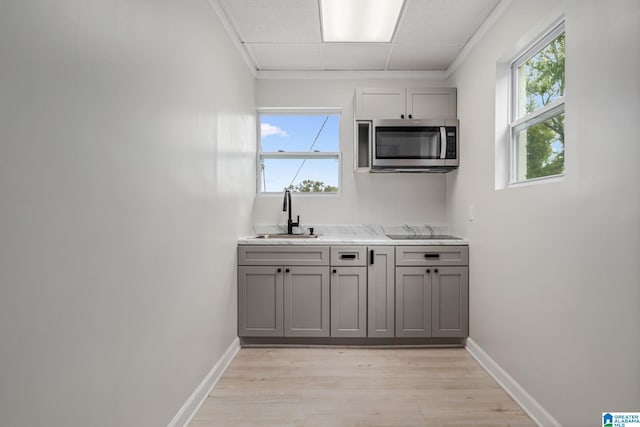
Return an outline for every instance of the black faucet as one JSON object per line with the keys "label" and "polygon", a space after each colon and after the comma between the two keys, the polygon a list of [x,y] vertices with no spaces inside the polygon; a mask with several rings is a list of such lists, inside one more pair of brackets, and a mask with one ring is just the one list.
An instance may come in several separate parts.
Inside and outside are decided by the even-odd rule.
{"label": "black faucet", "polygon": [[289,189],[285,188],[284,193],[283,212],[288,210],[287,234],[293,234],[293,226],[299,226],[300,221],[298,214],[297,221],[295,222],[292,221],[292,209],[291,194]]}

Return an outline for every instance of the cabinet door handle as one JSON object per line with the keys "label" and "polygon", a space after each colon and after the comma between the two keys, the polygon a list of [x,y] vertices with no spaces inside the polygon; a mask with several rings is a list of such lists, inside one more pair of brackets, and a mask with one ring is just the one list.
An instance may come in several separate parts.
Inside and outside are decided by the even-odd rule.
{"label": "cabinet door handle", "polygon": [[374,263],[374,250],[370,250],[370,264],[373,265]]}
{"label": "cabinet door handle", "polygon": [[401,114],[401,119],[404,119],[405,117],[405,115],[403,114]]}
{"label": "cabinet door handle", "polygon": [[430,269],[426,269],[426,273],[430,273]]}
{"label": "cabinet door handle", "polygon": [[334,269],[333,268],[332,273],[336,274],[334,273],[337,273],[337,271],[338,270]]}
{"label": "cabinet door handle", "polygon": [[280,269],[279,267],[277,270],[278,273],[281,273],[282,271],[281,267]]}
{"label": "cabinet door handle", "polygon": [[412,119],[412,114],[409,114],[408,117],[410,119]]}
{"label": "cabinet door handle", "polygon": [[434,273],[438,273],[438,269],[434,269]]}
{"label": "cabinet door handle", "polygon": [[288,273],[290,272],[290,269],[286,268],[288,269],[285,269],[285,272]]}

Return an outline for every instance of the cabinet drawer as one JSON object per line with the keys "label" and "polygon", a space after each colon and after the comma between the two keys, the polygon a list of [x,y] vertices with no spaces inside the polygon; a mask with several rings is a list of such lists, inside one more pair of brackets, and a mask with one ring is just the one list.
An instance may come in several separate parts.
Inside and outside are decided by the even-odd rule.
{"label": "cabinet drawer", "polygon": [[300,246],[296,245],[278,246],[259,246],[247,245],[238,247],[238,265],[285,265],[294,266],[298,265],[305,266],[329,266],[329,255],[330,251],[328,246]]}
{"label": "cabinet drawer", "polygon": [[468,265],[468,246],[398,246],[396,249],[396,265],[401,266],[464,266]]}
{"label": "cabinet drawer", "polygon": [[366,266],[367,261],[366,256],[366,247],[362,246],[333,246],[331,249],[331,259],[330,257],[331,266]]}

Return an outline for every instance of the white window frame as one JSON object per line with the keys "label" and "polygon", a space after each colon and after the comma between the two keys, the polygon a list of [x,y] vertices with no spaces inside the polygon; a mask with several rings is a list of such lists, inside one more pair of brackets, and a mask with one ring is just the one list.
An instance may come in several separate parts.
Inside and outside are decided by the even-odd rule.
{"label": "white window frame", "polygon": [[[519,76],[519,68],[533,57],[560,35],[565,32],[565,22],[564,17],[555,23],[540,37],[524,49],[511,63],[510,83],[509,135],[509,153],[510,171],[509,186],[515,186],[542,181],[555,182],[558,178],[563,177],[564,173],[522,180],[518,180],[518,166],[517,133],[536,125],[565,112],[566,87],[565,95],[556,99],[547,105],[531,113],[527,113],[522,117],[518,117],[518,111],[520,99]],[[565,148],[565,162],[566,160],[566,146]]]}
{"label": "white window frame", "polygon": [[[300,108],[261,108],[257,109],[257,139],[256,174],[256,191],[259,196],[266,196],[281,195],[283,190],[272,192],[262,191],[261,179],[262,173],[261,167],[263,159],[336,159],[338,162],[338,192],[296,192],[296,197],[300,196],[307,197],[328,197],[341,195],[342,189],[342,108],[325,107],[323,108]],[[265,152],[261,151],[261,116],[266,115],[328,115],[339,115],[338,147],[340,151],[334,152]]]}

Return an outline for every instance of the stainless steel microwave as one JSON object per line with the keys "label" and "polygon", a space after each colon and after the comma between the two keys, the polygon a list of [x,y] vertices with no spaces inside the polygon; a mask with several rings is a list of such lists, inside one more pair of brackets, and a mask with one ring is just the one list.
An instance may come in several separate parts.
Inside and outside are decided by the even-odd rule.
{"label": "stainless steel microwave", "polygon": [[444,172],[459,167],[458,123],[457,119],[443,120],[403,119],[381,119],[372,121],[372,157],[371,172],[395,172],[399,171],[414,172]]}

